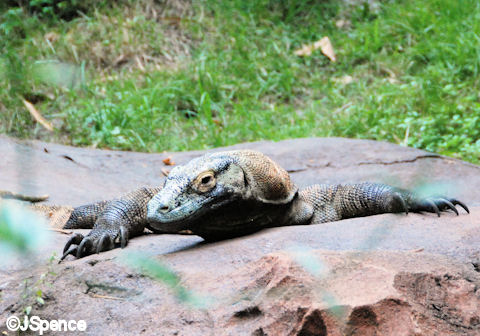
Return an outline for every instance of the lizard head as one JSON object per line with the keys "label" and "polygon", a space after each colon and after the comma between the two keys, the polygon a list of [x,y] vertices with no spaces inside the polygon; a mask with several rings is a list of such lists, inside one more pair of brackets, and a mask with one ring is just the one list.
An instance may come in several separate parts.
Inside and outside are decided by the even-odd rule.
{"label": "lizard head", "polygon": [[288,173],[269,158],[258,152],[246,150],[238,150],[236,151],[212,153],[195,159],[182,166],[178,166],[171,170],[161,191],[152,198],[148,204],[147,218],[151,226],[156,229],[180,230],[189,228],[189,224],[201,217],[234,202],[242,200],[252,200],[260,203],[281,204],[290,202],[297,192],[297,188],[291,181]]}

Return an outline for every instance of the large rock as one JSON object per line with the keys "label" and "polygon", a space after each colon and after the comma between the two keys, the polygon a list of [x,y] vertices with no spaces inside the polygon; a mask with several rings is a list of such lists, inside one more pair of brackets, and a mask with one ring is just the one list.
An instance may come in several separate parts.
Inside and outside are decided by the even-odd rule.
{"label": "large rock", "polygon": [[[131,334],[158,335],[480,335],[480,167],[414,149],[370,141],[341,139],[297,139],[277,143],[265,142],[238,145],[232,147],[257,149],[271,156],[289,170],[298,185],[368,181],[386,182],[403,187],[414,187],[420,183],[431,182],[450,195],[460,198],[471,207],[471,215],[445,213],[439,218],[430,214],[384,215],[352,219],[319,225],[273,228],[253,235],[206,245],[199,236],[147,235],[133,239],[125,251],[119,249],[77,260],[70,260],[58,265],[44,262],[55,252],[60,253],[69,235],[53,233],[50,243],[33,258],[4,266],[0,273],[0,331],[6,330],[4,321],[11,315],[22,316],[22,309],[34,302],[36,289],[41,289],[45,305],[33,304],[32,314],[47,319],[83,319],[88,323],[87,335]],[[178,165],[203,152],[148,154],[74,148],[37,142],[27,145],[0,136],[0,189],[50,195],[50,203],[78,205],[104,198],[110,198],[139,186],[161,184],[163,169],[170,169],[161,161],[170,156]],[[189,289],[202,304],[192,306],[178,299],[173,290],[123,263],[125,252],[138,252],[166,264],[181,277],[181,286]]]}

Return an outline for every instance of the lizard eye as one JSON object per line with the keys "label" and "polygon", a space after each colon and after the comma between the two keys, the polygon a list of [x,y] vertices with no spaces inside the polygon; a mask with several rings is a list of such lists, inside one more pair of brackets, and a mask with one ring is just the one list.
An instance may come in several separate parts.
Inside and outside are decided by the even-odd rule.
{"label": "lizard eye", "polygon": [[206,176],[201,179],[201,183],[203,184],[207,184],[211,181],[212,177],[213,176],[207,175],[209,176]]}
{"label": "lizard eye", "polygon": [[206,192],[214,188],[216,184],[215,176],[213,171],[207,171],[202,173],[196,178],[196,179],[194,184],[197,190],[201,192]]}

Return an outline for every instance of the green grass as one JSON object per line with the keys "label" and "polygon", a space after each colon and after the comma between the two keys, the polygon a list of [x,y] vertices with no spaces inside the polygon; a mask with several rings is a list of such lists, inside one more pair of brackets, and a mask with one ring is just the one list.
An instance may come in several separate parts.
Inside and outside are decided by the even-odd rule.
{"label": "green grass", "polygon": [[[277,140],[296,137],[337,136],[383,140],[428,150],[478,163],[480,159],[480,3],[472,0],[383,1],[375,12],[366,6],[349,6],[340,1],[196,1],[190,6],[185,3],[156,19],[148,12],[150,1],[143,0],[124,6],[103,4],[67,22],[54,17],[41,17],[18,10],[3,13],[2,55],[0,68],[7,80],[0,81],[0,131],[17,136],[53,140],[73,144],[142,151],[185,150],[206,148],[262,139]],[[307,57],[295,56],[294,51],[304,45],[329,35],[339,59],[334,64],[318,51]],[[33,122],[21,101],[22,96],[36,101],[36,108],[57,127],[54,134],[49,134]],[[336,22],[341,19],[351,22],[346,27],[336,28]],[[354,80],[347,85],[340,80],[348,75]],[[49,63],[45,72],[45,60],[55,60],[63,63]],[[45,43],[46,36],[54,36],[52,43]],[[64,66],[56,76],[54,70]],[[5,21],[11,29],[6,33]]]}

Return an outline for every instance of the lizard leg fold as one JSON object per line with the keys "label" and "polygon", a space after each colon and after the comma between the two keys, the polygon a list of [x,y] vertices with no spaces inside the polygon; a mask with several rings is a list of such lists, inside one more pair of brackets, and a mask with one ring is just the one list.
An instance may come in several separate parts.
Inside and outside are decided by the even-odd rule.
{"label": "lizard leg fold", "polygon": [[92,229],[98,217],[101,215],[108,203],[108,201],[102,201],[87,205],[76,207],[73,211],[68,220],[64,225],[64,229]]}

